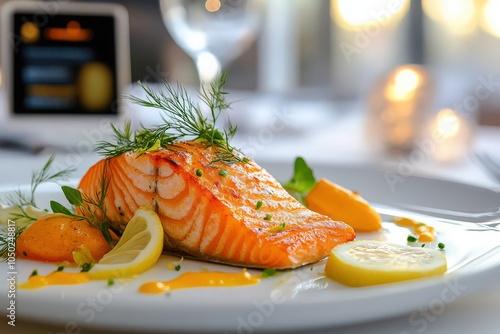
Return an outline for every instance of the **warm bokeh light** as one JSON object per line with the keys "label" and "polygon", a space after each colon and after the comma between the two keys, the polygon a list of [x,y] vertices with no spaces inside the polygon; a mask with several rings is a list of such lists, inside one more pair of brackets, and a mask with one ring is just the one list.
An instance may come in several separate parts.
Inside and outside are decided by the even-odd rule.
{"label": "warm bokeh light", "polygon": [[457,136],[460,130],[461,116],[457,114],[458,113],[451,109],[442,109],[437,115],[434,121],[433,129],[432,134],[433,138],[438,141],[451,138]]}
{"label": "warm bokeh light", "polygon": [[492,35],[496,37],[500,37],[500,0],[488,0],[484,5],[481,11],[481,25],[484,30]]}
{"label": "warm bokeh light", "polygon": [[40,34],[40,30],[38,26],[35,23],[31,22],[25,22],[21,27],[20,31],[22,40],[25,42],[30,43],[36,42],[39,38]]}
{"label": "warm bokeh light", "polygon": [[395,71],[392,77],[389,81],[385,89],[384,94],[387,99],[394,102],[405,101],[412,99],[415,95],[415,92],[420,85],[422,80],[421,75],[416,69],[408,67],[403,67]]}
{"label": "warm bokeh light", "polygon": [[385,0],[331,0],[330,7],[332,20],[339,26],[344,29],[354,31],[358,31],[363,30],[373,25],[378,25],[384,27],[393,26],[397,23],[404,17],[408,10],[410,2],[409,0],[401,0],[397,1]]}
{"label": "warm bokeh light", "polygon": [[478,21],[476,5],[476,0],[423,0],[422,3],[423,10],[427,16],[441,24],[449,31],[454,34],[461,35],[468,34],[474,31],[477,25]]}
{"label": "warm bokeh light", "polygon": [[211,12],[215,12],[219,10],[221,6],[221,2],[218,0],[207,0],[205,3],[205,7],[207,11]]}

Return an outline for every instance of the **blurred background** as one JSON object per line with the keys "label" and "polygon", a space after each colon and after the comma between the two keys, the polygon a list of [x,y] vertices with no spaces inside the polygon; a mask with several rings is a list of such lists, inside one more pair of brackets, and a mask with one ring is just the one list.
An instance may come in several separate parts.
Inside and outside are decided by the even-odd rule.
{"label": "blurred background", "polygon": [[[267,14],[256,41],[230,64],[229,87],[234,89],[268,91],[282,94],[302,94],[306,96],[320,95],[334,99],[356,99],[365,97],[377,80],[399,65],[407,63],[420,64],[432,69],[451,82],[460,83],[456,88],[463,90],[478,84],[478,76],[492,76],[491,81],[500,82],[500,68],[498,62],[500,47],[500,0],[398,0],[394,1],[376,0],[269,0],[265,2]],[[128,9],[130,22],[131,67],[132,80],[154,80],[161,76],[173,81],[196,85],[197,77],[193,61],[173,40],[164,26],[158,0],[109,0],[105,2],[120,3]],[[491,97],[482,101],[478,107],[478,119],[480,123],[500,125],[500,91],[496,85]],[[87,0],[82,2],[103,2],[94,0]]]}
{"label": "blurred background", "polygon": [[[262,17],[243,48],[224,67],[230,69],[227,89],[246,94],[262,94],[283,99],[318,101],[338,115],[358,112],[366,114],[369,125],[367,131],[370,136],[382,137],[388,149],[411,151],[415,138],[421,138],[429,122],[438,122],[432,131],[449,136],[462,123],[468,128],[465,141],[469,140],[475,125],[500,126],[500,66],[497,59],[500,53],[500,0],[269,0],[261,1]],[[105,2],[121,4],[128,10],[129,20],[131,82],[140,81],[157,82],[164,79],[196,88],[200,84],[194,59],[167,28],[166,11],[158,0],[108,0]],[[209,6],[227,2],[231,5],[246,3],[246,0],[199,0]],[[352,102],[357,103],[358,108],[342,107]],[[55,5],[73,1],[54,0]],[[99,3],[104,1],[87,0],[79,2]],[[310,111],[306,109],[296,111],[306,115]]]}

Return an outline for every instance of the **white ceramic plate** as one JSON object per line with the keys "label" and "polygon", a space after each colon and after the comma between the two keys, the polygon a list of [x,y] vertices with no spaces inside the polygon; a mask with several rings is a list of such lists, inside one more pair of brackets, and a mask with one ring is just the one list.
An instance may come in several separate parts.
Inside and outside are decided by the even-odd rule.
{"label": "white ceramic plate", "polygon": [[[181,273],[167,269],[168,263],[178,259],[164,255],[153,269],[133,280],[119,282],[109,289],[105,281],[97,281],[82,285],[68,286],[54,286],[32,291],[16,290],[17,317],[26,319],[63,324],[72,331],[81,327],[106,328],[118,330],[156,331],[221,332],[252,333],[258,331],[304,331],[380,319],[444,305],[482,285],[488,284],[500,274],[500,258],[494,256],[500,249],[500,234],[495,225],[499,221],[500,194],[486,189],[450,182],[412,177],[406,177],[394,187],[389,186],[386,174],[366,167],[317,165],[314,169],[317,177],[326,177],[358,192],[377,205],[384,214],[384,230],[373,234],[358,235],[358,238],[373,238],[405,243],[408,231],[389,222],[393,214],[417,217],[437,228],[439,242],[445,242],[449,271],[441,277],[363,288],[351,288],[343,286],[323,277],[324,261],[295,271],[290,271],[262,280],[258,285],[232,288],[203,288],[174,291],[168,295],[144,295],[137,292],[139,286],[146,281],[172,279]],[[25,282],[34,268],[41,274],[46,274],[56,269],[55,265],[20,260],[15,263],[18,283]],[[239,268],[184,259],[181,271],[198,270],[241,271]],[[39,205],[47,205],[50,199],[62,200],[62,194],[56,186],[42,188],[38,195]],[[262,164],[282,181],[291,175],[291,165],[271,162]],[[0,281],[0,303],[5,306],[9,301],[6,280]],[[3,277],[9,270],[5,262],[0,267]]]}

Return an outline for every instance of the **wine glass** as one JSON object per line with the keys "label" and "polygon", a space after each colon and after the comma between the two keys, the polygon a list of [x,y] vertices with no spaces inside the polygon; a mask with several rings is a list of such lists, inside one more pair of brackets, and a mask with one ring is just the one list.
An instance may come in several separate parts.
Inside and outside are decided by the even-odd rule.
{"label": "wine glass", "polygon": [[173,39],[195,62],[201,88],[206,87],[226,68],[228,64],[241,54],[255,39],[261,22],[263,3],[259,0],[160,0],[160,7],[164,23]]}

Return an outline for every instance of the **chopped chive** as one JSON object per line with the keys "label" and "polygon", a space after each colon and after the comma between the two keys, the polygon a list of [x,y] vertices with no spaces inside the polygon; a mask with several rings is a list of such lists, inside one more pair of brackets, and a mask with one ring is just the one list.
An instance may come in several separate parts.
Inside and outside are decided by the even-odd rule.
{"label": "chopped chive", "polygon": [[64,270],[64,266],[61,265],[60,267],[59,265],[56,271],[60,272]]}
{"label": "chopped chive", "polygon": [[272,218],[273,217],[269,214],[265,214],[267,215],[264,217],[265,220],[270,221]]}
{"label": "chopped chive", "polygon": [[196,176],[201,177],[203,175],[203,171],[200,169],[196,169]]}
{"label": "chopped chive", "polygon": [[229,174],[228,173],[226,170],[220,169],[218,174],[221,176],[225,177]]}
{"label": "chopped chive", "polygon": [[82,266],[81,272],[88,272],[92,267],[91,263],[84,263]]}
{"label": "chopped chive", "polygon": [[115,284],[114,280],[110,278],[109,280],[108,278],[107,285],[109,287],[110,287],[114,285]]}
{"label": "chopped chive", "polygon": [[243,164],[244,163],[248,163],[249,161],[249,159],[245,157],[243,158],[242,159]]}
{"label": "chopped chive", "polygon": [[30,276],[30,277],[33,276],[37,276],[38,274],[37,270],[35,270],[37,269],[33,270]]}
{"label": "chopped chive", "polygon": [[438,242],[438,247],[441,251],[442,250],[445,248],[445,244],[440,242],[439,244]]}
{"label": "chopped chive", "polygon": [[425,246],[425,244],[422,244],[421,247],[424,248]]}
{"label": "chopped chive", "polygon": [[271,277],[272,276],[276,274],[277,273],[276,269],[266,269],[264,270],[263,270],[260,276],[263,278]]}
{"label": "chopped chive", "polygon": [[175,271],[180,271],[181,267],[180,265],[176,265],[175,267]]}
{"label": "chopped chive", "polygon": [[407,241],[412,243],[417,241],[417,238],[411,235],[408,235],[407,240]]}
{"label": "chopped chive", "polygon": [[263,203],[263,202],[259,200],[256,205],[255,209],[258,210],[262,207]]}

